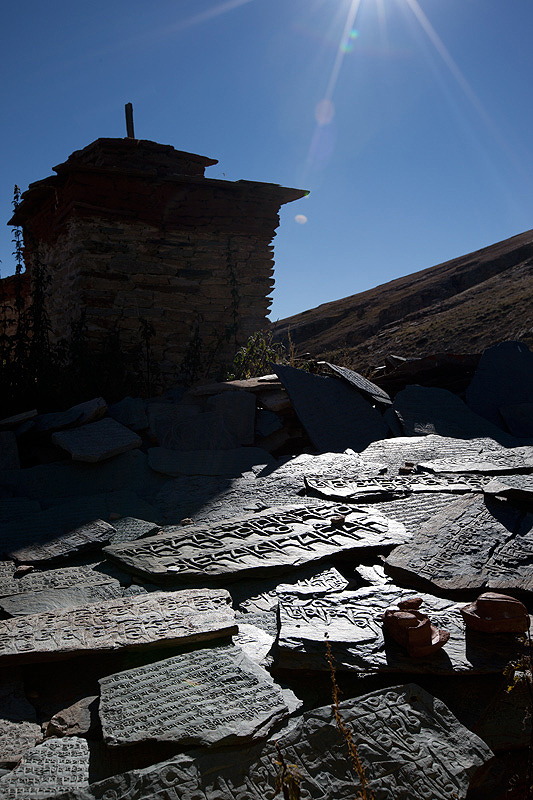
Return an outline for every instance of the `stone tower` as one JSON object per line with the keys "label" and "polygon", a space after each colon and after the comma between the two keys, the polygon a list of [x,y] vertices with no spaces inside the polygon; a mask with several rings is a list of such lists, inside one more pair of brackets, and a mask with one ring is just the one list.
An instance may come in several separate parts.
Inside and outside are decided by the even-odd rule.
{"label": "stone tower", "polygon": [[204,177],[205,168],[218,163],[214,159],[176,150],[172,147],[141,139],[98,139],[54,168],[54,175],[30,185],[10,222],[23,227],[26,265],[29,272],[36,256],[52,278],[47,300],[53,339],[69,339],[74,324],[84,315],[90,349],[102,348],[109,335],[118,333],[123,351],[133,353],[138,348],[141,319],[151,323],[155,331],[151,344],[153,358],[158,367],[162,385],[171,384],[191,352],[200,353],[206,371],[214,376],[254,331],[265,327],[273,284],[273,238],[279,222],[279,206],[305,196],[306,192],[273,184],[241,180],[234,182]]}

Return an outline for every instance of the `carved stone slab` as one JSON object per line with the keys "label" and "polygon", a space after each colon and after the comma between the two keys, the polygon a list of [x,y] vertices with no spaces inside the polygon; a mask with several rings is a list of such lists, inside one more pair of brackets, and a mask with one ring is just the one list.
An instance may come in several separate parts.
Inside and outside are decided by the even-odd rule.
{"label": "carved stone slab", "polygon": [[390,396],[381,388],[358,373],[345,367],[332,364],[333,363],[325,362],[328,367],[349,384],[366,396],[371,400],[384,406],[390,406],[392,403]]}
{"label": "carved stone slab", "polygon": [[526,473],[533,472],[533,447],[529,446],[517,447],[491,451],[483,451],[478,454],[472,453],[462,457],[438,458],[427,461],[421,461],[419,465],[421,469],[437,473],[477,473],[489,475],[494,475],[510,473]]}
{"label": "carved stone slab", "polygon": [[20,765],[6,775],[0,777],[0,795],[3,800],[37,800],[55,795],[61,791],[73,790],[88,785],[89,777],[89,748],[86,740],[76,737],[48,739],[25,754]]}
{"label": "carved stone slab", "polygon": [[100,679],[101,695],[99,712],[105,741],[109,746],[128,745],[146,741],[171,742],[184,746],[229,745],[265,737],[274,724],[290,714],[280,691],[269,674],[246,656],[239,647],[231,646],[197,650]]}
{"label": "carved stone slab", "polygon": [[85,425],[79,428],[54,433],[52,437],[53,442],[71,454],[73,460],[93,463],[101,461],[141,446],[142,440],[137,434],[109,417],[102,420]]}
{"label": "carved stone slab", "polygon": [[[253,447],[240,447],[240,448],[221,450],[181,451],[162,448],[152,448],[148,450],[148,457],[151,468],[156,471],[171,476],[178,476],[182,474],[197,475],[216,475],[232,477],[236,477],[258,465],[275,465],[276,461],[265,449]],[[231,397],[238,396],[237,393],[229,393],[223,397]]]}
{"label": "carved stone slab", "polygon": [[434,587],[447,592],[494,590],[504,592],[518,590],[528,592],[533,590],[533,516],[493,500],[475,496],[460,499],[428,521],[406,546],[397,547],[386,559],[386,571],[396,579],[413,586]]}
{"label": "carved stone slab", "polygon": [[280,625],[277,666],[290,669],[328,670],[329,666],[326,658],[325,637],[327,633],[338,668],[358,672],[386,672],[448,674],[459,673],[500,673],[516,655],[516,637],[507,635],[491,636],[465,634],[458,603],[424,594],[422,611],[427,614],[433,624],[450,632],[450,639],[444,647],[429,657],[411,658],[403,647],[395,642],[383,630],[382,620],[385,609],[414,593],[392,585],[367,587],[322,598],[305,599],[292,594],[280,595],[279,610]]}
{"label": "carved stone slab", "polygon": [[329,499],[357,501],[361,502],[389,498],[400,498],[412,493],[432,492],[461,494],[475,492],[482,493],[485,481],[473,476],[441,477],[437,478],[429,475],[412,474],[408,476],[375,476],[371,478],[318,478],[312,477],[304,478],[307,490]]}
{"label": "carved stone slab", "polygon": [[247,656],[253,661],[266,668],[271,668],[273,661],[273,657],[271,652],[275,639],[275,637],[253,624],[243,623],[239,621],[239,633],[233,636],[233,641],[236,646],[240,647]]}
{"label": "carved stone slab", "polygon": [[318,452],[341,452],[350,447],[359,453],[373,441],[384,438],[388,435],[388,427],[377,410],[372,407],[355,389],[338,379],[315,375],[287,366],[276,365],[275,370],[286,389],[298,417]]}
{"label": "carved stone slab", "polygon": [[405,388],[396,395],[392,407],[401,421],[405,434],[410,436],[433,434],[467,439],[489,437],[503,445],[512,446],[516,441],[511,435],[506,433],[499,427],[473,411],[456,395],[445,389],[413,385]]}
{"label": "carved stone slab", "polygon": [[[14,577],[15,565],[11,564],[10,569],[6,569],[4,573],[0,573],[0,598],[20,594],[28,594],[45,590],[76,588],[80,585],[99,585],[111,583],[118,584],[116,578],[104,571],[96,565],[92,566],[77,566],[41,571],[35,570],[20,577]],[[4,566],[10,562],[0,562]]]}
{"label": "carved stone slab", "polygon": [[113,526],[116,532],[112,537],[111,542],[115,544],[133,541],[147,536],[156,534],[162,527],[156,523],[132,517],[123,517],[117,520],[113,520]]}
{"label": "carved stone slab", "polygon": [[118,545],[105,548],[106,556],[127,570],[141,575],[156,583],[172,583],[225,580],[230,576],[235,580],[253,573],[262,577],[269,574],[278,574],[308,563],[317,562],[337,553],[353,551],[363,548],[381,547],[405,541],[406,534],[403,525],[372,512],[365,512],[342,505],[323,504],[312,506],[295,506],[273,509],[269,513],[249,515],[225,523],[202,527],[171,528],[156,537],[152,537],[127,545]]}
{"label": "carved stone slab", "polygon": [[403,523],[409,537],[418,533],[422,524],[434,517],[436,513],[447,508],[457,501],[457,496],[450,493],[415,493],[397,500],[373,503],[371,507],[388,517]]}
{"label": "carved stone slab", "polygon": [[261,581],[240,581],[229,588],[235,605],[239,610],[247,612],[262,611],[268,611],[278,606],[278,592],[294,591],[299,594],[310,596],[319,596],[331,592],[342,591],[348,587],[349,583],[338,570],[331,566],[321,564],[284,575],[280,578]]}
{"label": "carved stone slab", "polygon": [[525,343],[514,341],[506,341],[493,346],[484,351],[466,394],[466,400],[470,408],[496,425],[501,424],[500,407],[523,402],[533,402],[533,355]]}
{"label": "carved stone slab", "polygon": [[[464,800],[471,777],[479,766],[491,758],[492,753],[484,742],[459,723],[444,704],[413,683],[372,693],[340,703],[340,715],[351,730],[362,760],[371,791],[379,798],[405,798],[411,800],[447,800],[452,796]],[[276,797],[276,772],[272,763],[280,760],[274,742],[270,740],[262,745],[180,755],[169,761],[141,770],[114,776],[91,786],[87,789],[58,796],[55,800],[98,800],[116,798],[123,800],[150,800],[158,797],[174,800],[190,797],[231,800]],[[282,735],[276,737],[280,750],[289,763],[296,764],[300,772],[302,799],[343,800],[354,797],[360,785],[347,764],[346,745],[336,727],[331,707],[327,706],[306,712],[297,723]]]}
{"label": "carved stone slab", "polygon": [[0,598],[0,609],[10,617],[30,614],[34,614],[61,609],[73,609],[77,607],[114,599],[124,596],[124,591],[118,582],[111,580],[107,583],[95,584],[86,586],[82,584],[75,588],[52,589],[26,593],[22,593],[9,597]]}
{"label": "carved stone slab", "polygon": [[62,535],[34,544],[28,544],[20,548],[8,551],[7,557],[20,563],[37,565],[51,562],[80,553],[99,549],[111,540],[115,532],[115,528],[104,520],[96,519]]}
{"label": "carved stone slab", "polygon": [[42,738],[41,728],[37,721],[35,709],[25,697],[22,680],[12,679],[0,684],[0,767],[12,767],[17,764],[24,753],[36,745]]}
{"label": "carved stone slab", "polygon": [[95,604],[87,608],[38,614],[0,621],[0,664],[42,661],[52,658],[64,658],[88,652],[107,652],[125,648],[168,646],[228,636],[235,632],[234,613],[229,606],[230,596],[225,590],[197,590],[191,589],[179,592],[146,594]]}

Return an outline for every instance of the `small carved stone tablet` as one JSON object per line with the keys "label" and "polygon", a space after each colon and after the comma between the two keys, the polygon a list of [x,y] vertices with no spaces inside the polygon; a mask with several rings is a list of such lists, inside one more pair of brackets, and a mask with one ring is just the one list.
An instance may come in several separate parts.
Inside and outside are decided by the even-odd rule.
{"label": "small carved stone tablet", "polygon": [[37,723],[36,713],[34,708],[26,698],[22,680],[12,679],[0,682],[0,767],[12,767],[17,764],[24,753],[36,745],[42,738],[41,728]]}
{"label": "small carved stone tablet", "polygon": [[52,437],[55,444],[69,452],[74,460],[93,463],[101,461],[141,446],[142,442],[141,438],[135,433],[111,418],[104,419],[78,428],[54,433]]}
{"label": "small carved stone tablet", "polygon": [[62,791],[74,790],[88,785],[89,777],[89,748],[86,740],[76,737],[48,739],[25,754],[19,766],[0,778],[0,797],[4,800],[33,800],[58,794]]}
{"label": "small carved stone tablet", "polygon": [[[340,714],[346,726],[352,731],[371,790],[376,797],[416,800],[448,800],[453,796],[464,800],[471,779],[477,768],[494,755],[484,742],[459,723],[444,704],[413,683],[375,692],[340,703]],[[194,751],[145,769],[111,777],[91,786],[86,791],[66,793],[60,800],[98,800],[116,798],[122,800],[150,800],[161,797],[172,799],[191,797],[236,800],[240,798],[275,798],[276,771],[272,763],[280,760],[275,743],[270,741],[248,748],[228,748],[208,752]],[[296,765],[301,776],[302,799],[313,797],[329,800],[355,797],[359,784],[347,762],[346,743],[336,728],[330,705],[306,712],[290,730],[276,738],[280,750],[289,763]]]}
{"label": "small carved stone tablet", "polygon": [[289,713],[279,688],[268,673],[247,657],[239,647],[231,646],[198,650],[123,672],[101,679],[100,717],[105,741],[109,746],[128,745],[139,742],[174,742],[182,746],[228,745],[264,737],[272,727]]}
{"label": "small carved stone tablet", "polygon": [[[257,514],[235,519],[228,523],[202,527],[172,528],[159,535],[128,545],[111,546],[105,549],[106,555],[125,569],[141,575],[157,583],[185,583],[226,580],[230,575],[235,579],[254,573],[261,577],[280,573],[309,563],[321,561],[333,554],[371,547],[381,547],[405,541],[405,530],[403,525],[372,512],[365,512],[342,505],[322,504],[310,506],[295,506],[273,509],[267,514]],[[342,525],[332,524],[332,519],[341,514],[344,518]]]}
{"label": "small carved stone tablet", "polygon": [[178,592],[145,594],[108,601],[73,610],[36,614],[0,621],[0,664],[42,661],[52,658],[65,658],[89,652],[101,653],[126,648],[168,646],[229,636],[237,631],[228,591],[191,589]]}

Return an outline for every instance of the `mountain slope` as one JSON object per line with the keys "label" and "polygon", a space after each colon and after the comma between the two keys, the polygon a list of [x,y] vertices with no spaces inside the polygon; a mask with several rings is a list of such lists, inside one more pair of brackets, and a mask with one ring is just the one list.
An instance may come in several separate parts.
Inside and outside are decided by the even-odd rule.
{"label": "mountain slope", "polygon": [[416,357],[437,351],[477,352],[502,339],[518,338],[533,344],[533,229],[475,252],[401,278],[349,297],[325,304],[275,323],[272,327],[275,340],[287,341],[289,335],[299,352],[310,352],[313,356],[336,355],[361,369],[374,367],[381,363],[386,355],[392,353],[406,357]]}

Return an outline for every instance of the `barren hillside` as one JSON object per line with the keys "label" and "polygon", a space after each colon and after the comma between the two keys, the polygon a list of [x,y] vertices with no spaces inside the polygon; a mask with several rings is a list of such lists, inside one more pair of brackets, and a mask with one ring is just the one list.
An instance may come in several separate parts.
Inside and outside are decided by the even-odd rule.
{"label": "barren hillside", "polygon": [[533,344],[533,229],[488,247],[340,300],[328,303],[277,322],[272,326],[276,340],[286,340],[288,332],[299,352],[308,352],[315,356],[330,355],[362,368],[372,368],[382,363],[384,356],[392,353],[406,357],[414,357],[437,351],[477,352],[503,339],[521,339],[529,344]]}

